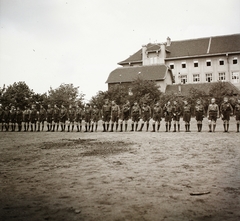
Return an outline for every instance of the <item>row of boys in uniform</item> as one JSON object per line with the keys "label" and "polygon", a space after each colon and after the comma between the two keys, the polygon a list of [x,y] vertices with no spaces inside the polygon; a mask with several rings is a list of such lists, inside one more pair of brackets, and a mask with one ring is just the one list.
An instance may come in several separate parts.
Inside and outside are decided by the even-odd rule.
{"label": "row of boys in uniform", "polygon": [[[136,101],[131,108],[130,101],[126,101],[122,108],[113,101],[111,103],[107,100],[100,111],[95,105],[92,107],[87,103],[83,109],[77,105],[75,109],[70,105],[68,109],[62,104],[60,108],[56,105],[53,106],[49,105],[46,111],[41,104],[39,110],[37,110],[34,104],[31,109],[28,107],[23,111],[12,106],[10,110],[6,106],[4,110],[0,104],[0,124],[2,124],[2,132],[4,129],[8,131],[10,126],[11,131],[15,131],[17,124],[18,128],[18,132],[22,130],[22,124],[24,127],[24,131],[28,131],[30,126],[32,131],[39,131],[44,129],[44,121],[47,121],[47,131],[58,131],[60,125],[61,131],[65,131],[67,125],[67,131],[74,131],[74,126],[75,124],[79,133],[82,129],[82,120],[85,120],[85,132],[90,131],[97,131],[98,126],[98,122],[101,118],[103,122],[103,132],[113,132],[114,126],[117,132],[120,122],[120,132],[127,131],[128,124],[128,120],[131,119],[131,131],[138,131],[142,131],[145,123],[147,132],[149,128],[149,122],[152,117],[152,132],[159,131],[162,118],[165,118],[165,122],[166,132],[170,131],[173,121],[173,132],[180,132],[180,117],[183,116],[183,120],[185,123],[185,131],[190,133],[190,126],[191,116],[193,112],[197,121],[197,126],[198,132],[202,132],[202,122],[205,115],[204,107],[200,99],[198,99],[193,111],[190,105],[186,99],[182,107],[177,101],[169,102],[162,108],[159,103],[156,103],[152,109],[144,102],[141,108]],[[224,132],[228,132],[230,116],[234,113],[236,117],[237,125],[237,132],[239,132],[240,118],[240,100],[239,98],[234,110],[229,102],[226,96],[220,107],[216,104],[215,98],[212,98],[207,111],[208,122],[209,128],[209,132],[215,132],[216,124],[217,119],[221,116],[223,121]],[[142,119],[141,124],[139,125],[140,119]]]}

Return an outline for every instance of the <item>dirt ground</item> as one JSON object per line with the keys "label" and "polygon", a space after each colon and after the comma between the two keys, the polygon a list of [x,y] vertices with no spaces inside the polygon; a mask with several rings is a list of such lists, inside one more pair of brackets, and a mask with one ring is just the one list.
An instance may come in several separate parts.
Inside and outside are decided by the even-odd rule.
{"label": "dirt ground", "polygon": [[98,133],[56,132],[27,132],[0,132],[0,220],[28,221],[43,220],[71,220],[126,221],[144,220],[153,221],[165,220],[205,220],[209,221],[230,220],[235,221],[240,219],[240,133],[235,133],[236,127],[234,119],[231,119],[230,133],[222,133],[222,121],[218,121],[216,133],[208,133],[207,123],[205,119],[202,133],[196,132],[196,125],[194,119],[192,122],[191,133],[165,133],[163,124],[159,133],[144,132],[102,133],[100,127]]}

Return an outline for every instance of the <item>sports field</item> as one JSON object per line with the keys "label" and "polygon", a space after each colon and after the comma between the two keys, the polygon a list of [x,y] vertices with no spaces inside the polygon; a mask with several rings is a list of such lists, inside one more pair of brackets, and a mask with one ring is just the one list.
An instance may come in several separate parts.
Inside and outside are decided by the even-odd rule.
{"label": "sports field", "polygon": [[[161,132],[157,133],[145,132],[102,133],[100,125],[98,133],[56,132],[0,132],[0,220],[28,221],[43,220],[62,220],[133,221],[146,220],[150,221],[169,220],[205,220],[209,221],[230,220],[235,221],[240,219],[240,133],[236,133],[235,119],[231,118],[230,133],[223,133],[222,121],[218,119],[216,133],[208,133],[207,120],[204,120],[203,132],[198,134],[194,118],[192,122],[191,133],[164,133],[164,121],[161,126]],[[183,123],[180,129],[184,130]]]}

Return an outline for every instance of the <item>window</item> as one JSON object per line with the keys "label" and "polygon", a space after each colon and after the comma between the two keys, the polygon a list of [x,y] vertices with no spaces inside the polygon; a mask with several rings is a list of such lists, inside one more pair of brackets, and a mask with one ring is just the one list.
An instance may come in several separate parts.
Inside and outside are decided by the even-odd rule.
{"label": "window", "polygon": [[174,64],[172,62],[170,65],[171,70],[172,69],[174,69]]}
{"label": "window", "polygon": [[157,57],[150,57],[150,64],[157,64]]}
{"label": "window", "polygon": [[182,68],[186,68],[186,62],[182,62]]}
{"label": "window", "polygon": [[187,82],[187,75],[181,75],[180,79],[181,77],[181,82],[182,84],[186,84]]}
{"label": "window", "polygon": [[193,74],[193,82],[199,82],[200,81],[200,77],[199,74]]}
{"label": "window", "polygon": [[207,73],[206,76],[206,80],[207,82],[211,82],[212,80],[212,73]]}
{"label": "window", "polygon": [[207,60],[206,63],[207,66],[211,66],[211,60]]}
{"label": "window", "polygon": [[233,59],[233,64],[237,64],[238,63],[238,59],[236,58]]}
{"label": "window", "polygon": [[224,60],[219,60],[219,65],[224,65]]}
{"label": "window", "polygon": [[232,72],[232,82],[235,83],[239,83],[239,72]]}
{"label": "window", "polygon": [[224,71],[223,73],[219,73],[219,80],[221,81],[225,81],[226,78],[225,73]]}
{"label": "window", "polygon": [[194,67],[198,67],[198,61],[194,61]]}

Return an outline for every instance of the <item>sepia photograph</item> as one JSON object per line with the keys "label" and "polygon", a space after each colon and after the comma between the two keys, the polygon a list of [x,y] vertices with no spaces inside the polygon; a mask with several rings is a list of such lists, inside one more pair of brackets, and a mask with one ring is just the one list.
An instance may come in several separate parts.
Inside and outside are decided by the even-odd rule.
{"label": "sepia photograph", "polygon": [[235,221],[240,220],[240,32],[240,0],[234,0],[81,0],[0,0],[0,221]]}

